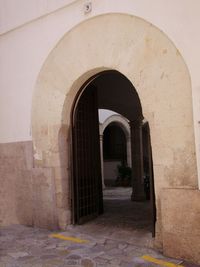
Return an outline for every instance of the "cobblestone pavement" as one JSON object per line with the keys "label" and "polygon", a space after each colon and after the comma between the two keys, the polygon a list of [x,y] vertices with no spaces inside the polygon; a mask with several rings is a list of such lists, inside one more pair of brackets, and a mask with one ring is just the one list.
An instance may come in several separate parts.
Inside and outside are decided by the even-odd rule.
{"label": "cobblestone pavement", "polygon": [[[129,205],[133,206],[133,202],[131,202],[125,197],[129,192],[127,188],[123,193],[119,191],[117,197],[112,190],[105,192],[105,214],[93,221],[84,225],[78,226],[69,226],[66,231],[58,233],[63,237],[73,237],[78,239],[67,240],[63,240],[59,238],[52,237],[53,232],[46,230],[18,225],[14,225],[7,227],[2,227],[0,231],[0,267],[58,267],[76,267],[80,266],[87,267],[104,267],[108,266],[113,267],[124,266],[122,267],[143,266],[147,266],[151,267],[158,266],[164,266],[147,261],[141,257],[144,255],[148,255],[156,259],[162,260],[176,264],[175,266],[180,263],[185,266],[194,266],[187,263],[183,263],[179,260],[172,259],[165,257],[160,253],[156,251],[152,248],[152,242],[151,235],[148,228],[148,220],[144,221],[138,226],[142,208],[141,203],[137,203],[135,207],[131,209]],[[133,217],[138,219],[131,223]],[[87,241],[84,243],[77,243],[83,240]],[[135,211],[135,216],[131,213]],[[112,204],[115,199],[115,205]]]}

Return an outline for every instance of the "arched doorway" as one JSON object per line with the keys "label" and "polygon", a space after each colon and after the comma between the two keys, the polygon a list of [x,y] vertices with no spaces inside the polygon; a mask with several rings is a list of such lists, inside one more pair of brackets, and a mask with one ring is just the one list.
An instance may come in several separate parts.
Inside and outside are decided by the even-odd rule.
{"label": "arched doorway", "polygon": [[[126,148],[123,150],[126,150],[126,159],[127,167],[131,168],[132,164],[131,155],[131,137],[129,120],[127,119],[123,116],[115,112],[108,110],[103,109],[99,109],[99,123],[100,139],[101,157],[102,177],[102,183],[104,188],[105,186],[104,180],[108,178],[106,178],[107,175],[103,172],[105,172],[106,164],[107,158],[106,160],[103,154],[104,154],[103,144],[104,142],[104,137],[105,129],[110,125],[114,125],[120,128],[123,132],[125,136],[126,144]],[[116,178],[116,161],[115,163],[111,171],[113,175],[113,177],[115,176]],[[113,164],[108,161],[107,165],[113,165]],[[108,176],[111,176],[109,174],[108,172]]]}
{"label": "arched doorway", "polygon": [[[144,160],[143,151],[150,151],[150,137],[149,133],[146,143],[143,140],[142,129],[144,126],[144,119],[142,113],[142,109],[139,97],[132,83],[123,75],[117,71],[112,70],[100,73],[84,84],[81,88],[75,101],[71,119],[72,126],[73,168],[72,176],[73,212],[73,222],[79,224],[97,216],[103,212],[102,182],[101,171],[100,149],[98,119],[98,108],[109,108],[116,112],[120,112],[124,116],[130,121],[131,129],[132,151],[132,164],[133,168],[132,175],[132,201],[145,200]],[[153,172],[152,168],[152,158],[148,158],[148,173],[150,176]],[[154,202],[154,187],[150,185],[151,193],[151,201]],[[120,128],[120,139],[126,143],[125,136]],[[154,212],[152,209],[153,234],[155,221]],[[111,130],[116,131],[116,124],[110,126]],[[124,154],[126,151],[126,145],[123,151],[120,150]],[[155,208],[155,203],[153,203],[151,208]],[[150,183],[152,182],[153,176],[151,176]],[[103,150],[106,151],[106,145]],[[142,147],[145,143],[145,148]]]}
{"label": "arched doorway", "polygon": [[[40,200],[41,212],[33,217],[39,220],[38,225],[48,227],[58,225],[59,228],[64,229],[72,222],[72,212],[70,184],[72,167],[70,154],[71,126],[71,114],[76,96],[82,85],[92,76],[109,69],[114,69],[125,75],[136,88],[142,102],[143,114],[149,123],[151,130],[151,140],[153,148],[153,162],[155,182],[157,219],[156,224],[156,242],[161,248],[166,239],[167,223],[163,218],[166,213],[166,207],[171,211],[174,202],[171,197],[165,198],[163,192],[171,192],[177,190],[176,203],[179,203],[179,188],[188,192],[188,188],[197,188],[197,179],[195,150],[193,130],[191,84],[190,75],[184,60],[182,56],[170,39],[159,29],[147,21],[129,14],[119,14],[113,13],[89,18],[84,21],[65,34],[48,56],[44,63],[38,76],[33,95],[32,108],[32,130],[34,170],[42,172],[42,181],[48,188],[48,194],[41,194]],[[135,120],[137,137],[141,135],[141,124]],[[109,108],[105,100],[103,108]],[[130,112],[131,107],[124,105]],[[120,115],[122,110],[117,110]],[[162,205],[163,201],[166,206]]]}
{"label": "arched doorway", "polygon": [[105,186],[115,186],[116,184],[117,172],[116,172],[119,165],[123,166],[127,166],[127,143],[126,136],[122,128],[118,124],[113,122],[108,125],[104,130],[103,135],[103,168],[104,174],[103,172]]}
{"label": "arched doorway", "polygon": [[103,149],[104,153],[104,159],[115,159],[126,162],[127,164],[127,154],[126,141],[126,137],[124,132],[122,128],[118,125],[114,123],[109,124],[104,131]]}

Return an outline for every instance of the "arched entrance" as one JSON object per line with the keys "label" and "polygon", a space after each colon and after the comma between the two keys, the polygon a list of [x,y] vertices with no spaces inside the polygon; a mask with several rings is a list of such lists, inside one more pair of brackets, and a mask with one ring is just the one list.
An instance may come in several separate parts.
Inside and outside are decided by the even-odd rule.
{"label": "arched entrance", "polygon": [[[72,142],[73,154],[72,163],[73,167],[71,176],[72,180],[73,222],[79,224],[97,216],[103,212],[102,182],[101,171],[100,149],[98,120],[98,108],[104,108],[111,109],[124,115],[130,122],[132,146],[132,164],[133,168],[132,173],[132,201],[142,201],[147,199],[147,183],[144,179],[148,177],[149,199],[151,195],[152,209],[152,223],[153,227],[152,231],[154,234],[155,212],[155,202],[153,180],[153,169],[151,153],[150,133],[144,134],[143,128],[148,129],[147,122],[144,122],[140,100],[138,95],[134,87],[128,79],[118,71],[111,70],[99,73],[83,85],[78,94],[77,99],[74,104],[71,121],[72,125]],[[124,132],[120,137],[125,137]],[[103,148],[105,152],[108,146]],[[124,141],[126,151],[126,141]]]}
{"label": "arched entrance", "polygon": [[[99,109],[99,118],[100,122],[99,126],[100,136],[101,159],[102,174],[102,178],[103,188],[105,185],[104,180],[111,176],[116,178],[116,162],[114,163],[114,167],[112,163],[113,162],[105,162],[104,150],[103,147],[105,146],[104,141],[104,137],[105,129],[110,125],[114,125],[120,128],[123,132],[125,136],[126,144],[126,154],[126,158],[127,166],[131,168],[132,164],[131,155],[131,140],[130,125],[128,119],[121,115],[104,109]],[[106,174],[105,172],[107,167],[108,173]],[[113,166],[105,166],[107,165],[111,165]]]}
{"label": "arched entrance", "polygon": [[[82,85],[91,77],[105,70],[116,70],[125,75],[136,88],[141,100],[144,117],[150,124],[154,173],[157,217],[156,226],[156,237],[162,247],[164,237],[163,230],[167,234],[168,228],[163,227],[166,222],[162,219],[166,209],[162,205],[163,201],[168,208],[172,207],[172,198],[163,198],[163,191],[168,192],[168,189],[185,188],[197,188],[197,177],[193,126],[190,75],[183,58],[173,43],[162,31],[143,19],[128,14],[106,14],[100,16],[96,16],[82,22],[65,35],[49,55],[42,67],[37,80],[33,96],[32,115],[32,128],[34,168],[42,173],[42,181],[47,188],[48,193],[42,194],[40,204],[43,208],[39,216],[41,220],[40,225],[58,225],[63,230],[72,220],[70,176],[72,167],[70,158],[71,130],[71,114],[76,96]],[[136,122],[131,128],[136,131],[138,138],[141,134],[141,124]],[[135,114],[132,108],[126,105],[116,112],[125,116],[123,108],[127,108]],[[108,104],[106,99],[101,98],[101,103]],[[107,109],[107,104],[101,107]],[[117,107],[121,106],[117,103]]]}

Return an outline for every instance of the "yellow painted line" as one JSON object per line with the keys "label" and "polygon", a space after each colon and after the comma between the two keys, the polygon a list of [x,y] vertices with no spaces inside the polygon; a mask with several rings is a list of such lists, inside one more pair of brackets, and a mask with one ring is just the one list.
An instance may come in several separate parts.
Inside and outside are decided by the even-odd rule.
{"label": "yellow painted line", "polygon": [[185,267],[182,265],[180,265],[169,262],[162,260],[154,258],[148,255],[143,255],[141,258],[147,261],[157,264],[161,266],[170,267]]}
{"label": "yellow painted line", "polygon": [[89,241],[73,237],[61,235],[62,234],[51,234],[50,237],[57,238],[62,240],[71,241],[77,243],[85,243],[89,242]]}

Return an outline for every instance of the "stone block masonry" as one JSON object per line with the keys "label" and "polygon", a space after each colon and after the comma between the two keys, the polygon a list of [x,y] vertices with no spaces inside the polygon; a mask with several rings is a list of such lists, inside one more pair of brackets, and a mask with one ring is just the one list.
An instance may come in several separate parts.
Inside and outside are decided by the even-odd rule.
{"label": "stone block masonry", "polygon": [[200,264],[200,190],[187,189],[178,188],[174,189],[163,189],[162,208],[162,224],[163,246],[164,253],[173,257],[179,258],[183,258]]}
{"label": "stone block masonry", "polygon": [[53,229],[57,228],[55,205],[56,205],[55,196],[54,173],[52,168],[33,168],[33,160],[32,141],[28,141],[26,142],[21,142],[0,144],[0,185],[1,183],[0,192],[0,225],[21,224],[32,226],[37,226],[45,228]]}

